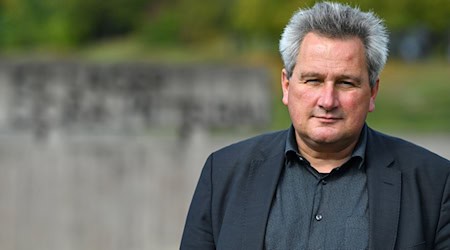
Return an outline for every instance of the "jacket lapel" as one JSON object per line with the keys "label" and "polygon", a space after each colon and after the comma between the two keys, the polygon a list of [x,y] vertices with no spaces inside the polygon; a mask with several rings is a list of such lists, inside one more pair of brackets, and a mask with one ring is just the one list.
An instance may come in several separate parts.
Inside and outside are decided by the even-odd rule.
{"label": "jacket lapel", "polygon": [[267,223],[273,197],[276,190],[279,177],[284,165],[284,148],[286,135],[277,145],[270,144],[272,152],[266,150],[262,152],[263,157],[257,160],[253,160],[251,163],[250,169],[247,180],[247,187],[245,191],[247,195],[245,203],[243,207],[245,222],[244,221],[245,228],[242,232],[243,245],[242,249],[263,249],[265,233]]}
{"label": "jacket lapel", "polygon": [[380,135],[377,135],[375,131],[369,129],[368,144],[367,143],[366,161],[368,184],[370,222],[370,241],[371,249],[394,249],[399,219],[401,195],[401,171],[394,167],[395,163],[392,154],[387,150],[386,146],[380,139]]}

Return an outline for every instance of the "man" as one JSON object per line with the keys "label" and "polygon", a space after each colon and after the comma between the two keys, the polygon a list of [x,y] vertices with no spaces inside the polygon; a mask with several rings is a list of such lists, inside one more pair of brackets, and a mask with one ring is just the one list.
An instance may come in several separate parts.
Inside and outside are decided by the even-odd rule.
{"label": "man", "polygon": [[325,2],[314,5],[311,9],[301,10],[294,15],[285,29],[280,42],[280,50],[284,64],[281,76],[283,94],[282,101],[287,106],[292,122],[291,128],[285,131],[266,134],[229,146],[210,155],[204,167],[190,207],[181,244],[181,249],[423,249],[450,249],[450,162],[424,149],[405,141],[376,132],[365,124],[366,114],[374,110],[379,82],[378,76],[386,61],[388,37],[382,21],[373,14],[341,4]]}

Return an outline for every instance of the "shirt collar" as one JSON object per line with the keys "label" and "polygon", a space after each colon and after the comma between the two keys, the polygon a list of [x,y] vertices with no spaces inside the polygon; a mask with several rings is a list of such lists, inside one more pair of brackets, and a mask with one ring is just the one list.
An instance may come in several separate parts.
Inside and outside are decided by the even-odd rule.
{"label": "shirt collar", "polygon": [[[294,128],[292,124],[288,130],[286,143],[285,148],[285,153],[286,159],[290,160],[294,158],[291,157],[297,157],[295,158],[301,157],[301,155],[298,149],[295,133],[295,129]],[[355,158],[356,157],[361,159],[359,165],[358,165],[360,169],[364,162],[367,140],[367,133],[368,129],[366,124],[365,123],[362,129],[357,143],[352,153],[351,158]]]}
{"label": "shirt collar", "polygon": [[295,130],[292,124],[288,130],[286,143],[285,148],[285,155],[287,156],[293,153],[299,155],[299,152],[296,140],[295,131]]}

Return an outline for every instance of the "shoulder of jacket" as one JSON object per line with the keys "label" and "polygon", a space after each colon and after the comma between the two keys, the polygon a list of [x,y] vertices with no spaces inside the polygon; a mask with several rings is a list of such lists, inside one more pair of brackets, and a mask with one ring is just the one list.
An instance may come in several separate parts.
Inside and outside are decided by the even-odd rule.
{"label": "shoulder of jacket", "polygon": [[414,163],[418,166],[431,165],[429,164],[441,166],[448,171],[450,171],[450,161],[439,155],[421,146],[414,143],[401,138],[385,134],[371,129],[372,136],[370,137],[374,138],[382,143],[386,150],[393,154],[395,159]]}
{"label": "shoulder of jacket", "polygon": [[214,152],[213,151],[213,155],[218,156],[224,155],[228,156],[232,155],[237,157],[243,155],[252,155],[259,152],[262,153],[271,151],[276,149],[280,150],[284,145],[286,140],[287,134],[287,130],[281,130],[262,134],[239,141],[224,147]]}

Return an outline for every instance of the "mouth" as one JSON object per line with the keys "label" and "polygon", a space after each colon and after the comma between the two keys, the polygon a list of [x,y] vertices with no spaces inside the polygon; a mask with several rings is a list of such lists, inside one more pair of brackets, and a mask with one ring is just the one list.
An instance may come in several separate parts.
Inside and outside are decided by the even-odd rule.
{"label": "mouth", "polygon": [[312,116],[322,122],[329,123],[338,122],[336,121],[342,120],[342,118],[333,116]]}

